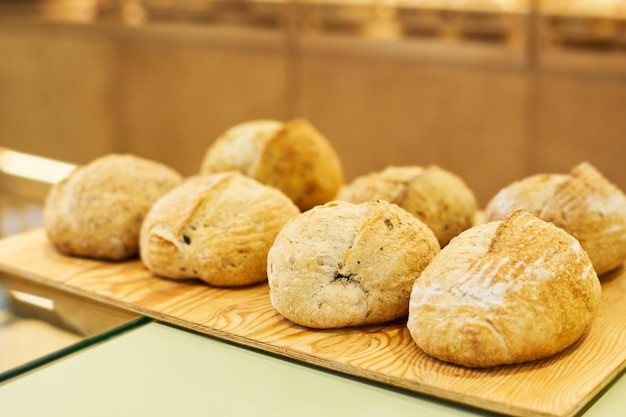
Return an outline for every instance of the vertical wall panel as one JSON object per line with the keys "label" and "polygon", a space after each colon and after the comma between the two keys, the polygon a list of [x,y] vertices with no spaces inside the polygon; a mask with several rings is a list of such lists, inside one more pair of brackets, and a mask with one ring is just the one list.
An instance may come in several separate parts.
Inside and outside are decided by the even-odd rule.
{"label": "vertical wall panel", "polygon": [[327,51],[302,51],[302,81],[301,108],[334,142],[343,159],[348,179],[393,164],[437,164],[462,176],[474,190],[482,204],[504,184],[523,175],[527,108],[526,79],[523,72],[518,70],[496,70],[440,65],[413,59],[409,56],[385,58],[384,54],[377,56],[355,53],[333,53],[332,47]]}
{"label": "vertical wall panel", "polygon": [[537,124],[536,135],[530,139],[528,151],[533,162],[532,172],[568,172],[572,166],[586,160],[593,164],[611,180],[626,191],[626,172],[624,160],[626,153],[626,79],[553,74],[541,75],[536,79],[535,118]]}
{"label": "vertical wall panel", "polygon": [[114,119],[114,99],[117,89],[115,74],[117,70],[117,51],[115,43],[105,36],[100,36],[83,27],[59,28],[28,25],[24,27],[4,23],[0,28],[0,145],[78,163],[82,163],[116,148],[117,125]]}

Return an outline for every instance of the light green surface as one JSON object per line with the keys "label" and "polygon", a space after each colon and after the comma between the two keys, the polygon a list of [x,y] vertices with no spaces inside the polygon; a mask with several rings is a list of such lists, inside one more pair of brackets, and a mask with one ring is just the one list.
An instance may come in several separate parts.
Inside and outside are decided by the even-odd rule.
{"label": "light green surface", "polygon": [[[78,353],[34,373],[0,386],[0,415],[5,416],[246,416],[395,416],[483,416],[487,414],[420,396],[389,389],[299,364],[157,323],[150,323],[99,345]],[[585,417],[626,415],[626,377],[622,376],[586,413]]]}

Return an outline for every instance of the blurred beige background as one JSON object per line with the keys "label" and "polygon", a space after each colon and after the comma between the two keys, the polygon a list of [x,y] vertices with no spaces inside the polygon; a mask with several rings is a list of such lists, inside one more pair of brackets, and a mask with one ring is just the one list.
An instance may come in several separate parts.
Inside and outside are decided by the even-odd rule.
{"label": "blurred beige background", "polygon": [[217,135],[232,125],[249,119],[306,117],[331,140],[343,161],[347,180],[391,164],[437,164],[462,176],[484,204],[501,186],[535,172],[564,172],[583,160],[592,162],[611,180],[626,190],[626,25],[620,10],[565,10],[555,2],[547,2],[540,16],[534,8],[539,2],[456,2],[456,9],[439,2],[413,3],[392,1],[281,2],[217,1],[132,1],[80,2],[54,7],[33,1],[19,10],[9,0],[0,1],[0,146],[81,164],[107,152],[131,152],[167,163],[186,175],[197,173],[204,152]]}

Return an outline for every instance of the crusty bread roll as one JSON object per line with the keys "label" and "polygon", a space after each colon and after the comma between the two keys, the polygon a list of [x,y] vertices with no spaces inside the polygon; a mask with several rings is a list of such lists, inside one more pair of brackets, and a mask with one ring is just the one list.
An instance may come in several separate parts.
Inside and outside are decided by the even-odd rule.
{"label": "crusty bread roll", "polygon": [[532,213],[542,219],[553,223],[578,239],[590,258],[597,273],[602,275],[622,265],[626,259],[626,197],[620,189],[610,182],[593,166],[586,161],[573,168],[569,174],[537,174],[515,182],[500,190],[487,204],[484,214],[484,222],[502,219],[516,209],[523,209]]}
{"label": "crusty bread roll", "polygon": [[337,198],[355,203],[359,203],[372,199],[381,199],[397,204],[422,221],[433,230],[441,247],[445,246],[451,238],[475,224],[477,205],[474,193],[459,176],[435,165],[426,167],[416,166],[390,166],[381,171],[368,174],[357,178],[349,184],[342,188]]}
{"label": "crusty bread roll", "polygon": [[416,344],[427,353],[441,360],[469,367],[486,367],[524,362],[546,357],[561,351],[574,343],[588,330],[597,311],[601,293],[600,283],[589,258],[577,240],[563,230],[524,211],[517,210],[504,220],[481,224],[463,232],[438,253],[414,284],[410,299],[409,315],[407,326]]}
{"label": "crusty bread roll", "polygon": [[138,240],[140,227],[145,215],[156,200],[165,193],[182,182],[182,176],[174,170],[160,163],[128,154],[109,154],[96,159],[85,165],[76,168],[69,176],[52,186],[45,201],[43,211],[43,223],[50,241],[62,254],[108,260],[124,260],[138,255]]}
{"label": "crusty bread roll", "polygon": [[266,281],[267,253],[279,231],[288,220],[300,212],[289,198],[277,189],[262,184],[235,171],[216,174],[192,177],[160,198],[153,206],[144,220],[140,236],[140,249],[141,259],[148,269],[157,275],[173,279],[198,278],[214,286],[240,286]]}
{"label": "crusty bread roll", "polygon": [[432,231],[419,220],[397,206],[385,201],[370,201],[360,204],[338,201],[333,201],[305,212],[289,221],[278,235],[268,254],[268,278],[271,302],[278,312],[295,323],[312,328],[336,328],[386,322],[406,316],[411,285],[439,249],[438,243]]}
{"label": "crusty bread roll", "polygon": [[201,165],[200,173],[205,174],[233,170],[237,170],[262,183],[280,189],[303,211],[332,200],[343,182],[343,169],[339,158],[329,141],[307,121],[302,119],[296,119],[285,123],[269,120],[255,120],[233,126],[220,136],[207,150]]}

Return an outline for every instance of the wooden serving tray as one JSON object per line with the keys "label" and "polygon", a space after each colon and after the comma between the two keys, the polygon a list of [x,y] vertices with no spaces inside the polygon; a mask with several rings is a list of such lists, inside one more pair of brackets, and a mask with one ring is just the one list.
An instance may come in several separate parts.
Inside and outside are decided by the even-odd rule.
{"label": "wooden serving tray", "polygon": [[49,244],[42,228],[0,240],[0,271],[11,274],[143,314],[158,320],[306,363],[399,388],[483,409],[516,416],[549,416],[568,417],[580,413],[626,366],[626,270],[622,268],[603,277],[601,307],[589,333],[577,343],[558,355],[530,363],[479,370],[450,365],[429,357],[414,344],[403,321],[385,325],[333,330],[312,330],[293,324],[278,314],[270,304],[267,283],[238,289],[218,289],[195,280],[176,281],[159,278],[148,272],[139,260],[117,263],[96,261],[62,256]]}

